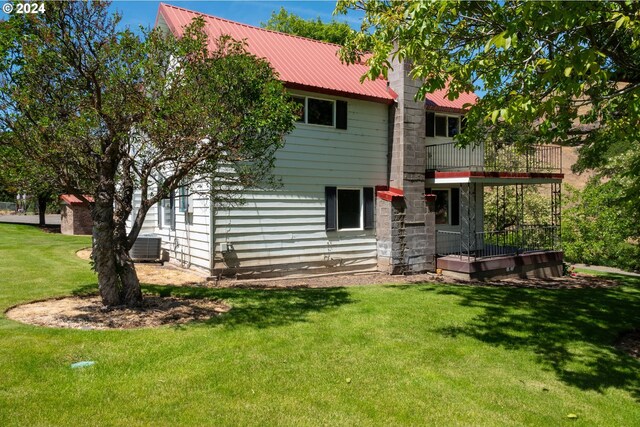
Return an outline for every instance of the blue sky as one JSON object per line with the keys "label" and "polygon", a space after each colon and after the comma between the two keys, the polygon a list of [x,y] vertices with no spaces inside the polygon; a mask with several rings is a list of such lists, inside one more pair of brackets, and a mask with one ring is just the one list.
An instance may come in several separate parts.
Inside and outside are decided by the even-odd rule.
{"label": "blue sky", "polygon": [[[252,25],[259,26],[261,22],[266,22],[273,11],[277,11],[282,7],[306,19],[320,17],[324,22],[332,19],[332,15],[335,5],[335,1],[271,1],[267,0],[261,1],[246,1],[242,0],[230,1],[213,0],[193,1],[169,1],[163,2],[173,5]],[[122,16],[121,25],[136,29],[141,25],[145,27],[153,27],[160,1],[114,1],[111,8],[118,11]],[[352,12],[351,16],[339,15],[334,18],[340,21],[347,22],[353,26],[358,26],[359,22],[356,14]]]}

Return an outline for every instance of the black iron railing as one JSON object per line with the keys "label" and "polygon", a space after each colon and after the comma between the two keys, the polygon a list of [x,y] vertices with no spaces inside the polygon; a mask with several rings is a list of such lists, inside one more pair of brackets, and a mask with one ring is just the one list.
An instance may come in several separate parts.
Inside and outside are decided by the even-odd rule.
{"label": "black iron railing", "polygon": [[537,145],[521,148],[511,145],[485,144],[460,148],[452,142],[426,146],[426,169],[433,171],[468,170],[475,171],[498,172],[549,173],[560,173],[562,169],[562,156],[561,147],[550,145]]}
{"label": "black iron railing", "polygon": [[450,231],[438,230],[436,234],[436,247],[438,256],[456,255],[475,259],[515,255],[532,252],[560,250],[561,245],[560,236],[560,230],[558,226],[523,225],[503,230],[495,231],[486,231],[471,233],[465,233],[458,231]]}

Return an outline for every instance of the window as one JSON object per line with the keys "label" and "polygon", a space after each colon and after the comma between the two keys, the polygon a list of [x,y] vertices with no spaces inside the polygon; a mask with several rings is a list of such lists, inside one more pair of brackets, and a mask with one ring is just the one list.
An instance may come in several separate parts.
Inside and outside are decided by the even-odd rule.
{"label": "window", "polygon": [[426,115],[425,126],[426,124],[425,133],[426,137],[447,137],[451,138],[453,137],[462,131],[463,127],[461,127],[461,116],[452,116],[440,115],[433,112],[427,112]]}
{"label": "window", "polygon": [[374,213],[374,190],[372,187],[358,188],[347,188],[325,187],[325,227],[327,231],[345,230],[354,229],[372,229],[374,225],[373,217]]}
{"label": "window", "polygon": [[436,194],[435,209],[435,223],[438,225],[454,225],[456,226],[460,224],[460,197],[459,188],[453,188],[449,189],[426,189],[426,193]]}
{"label": "window", "polygon": [[312,98],[307,98],[307,123],[312,124],[330,126],[334,126],[334,108],[335,104],[333,101],[316,99]]}
{"label": "window", "polygon": [[181,212],[188,212],[189,196],[188,191],[188,187],[184,185],[182,185],[179,189],[179,202],[178,204],[180,213]]}
{"label": "window", "polygon": [[175,195],[174,191],[171,191],[168,198],[164,199],[159,202],[158,217],[158,224],[159,228],[168,228],[175,229],[175,216],[174,212],[175,200]]}
{"label": "window", "polygon": [[339,101],[297,96],[292,96],[292,100],[300,106],[297,122],[315,125],[334,127],[338,129],[347,129],[347,102],[338,100]]}
{"label": "window", "polygon": [[298,117],[297,122],[301,122],[304,123],[305,121],[305,106],[306,102],[304,97],[301,97],[293,96],[292,99],[296,104],[298,104],[299,109],[299,113]]}
{"label": "window", "polygon": [[360,190],[344,189],[337,189],[337,200],[338,198],[337,209],[338,229],[356,229],[361,228],[361,194]]}
{"label": "window", "polygon": [[443,116],[436,115],[435,119],[435,123],[436,127],[435,134],[437,136],[443,137],[447,137],[447,125],[446,118],[447,117]]}
{"label": "window", "polygon": [[435,203],[435,224],[449,224],[449,190],[434,190],[433,192],[437,197]]}

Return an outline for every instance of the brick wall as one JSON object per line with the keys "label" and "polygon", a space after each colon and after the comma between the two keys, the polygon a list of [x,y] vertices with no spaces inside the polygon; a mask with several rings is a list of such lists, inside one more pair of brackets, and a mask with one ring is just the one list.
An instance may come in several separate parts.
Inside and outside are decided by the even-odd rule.
{"label": "brick wall", "polygon": [[61,233],[71,235],[92,235],[92,219],[90,209],[83,205],[71,205],[65,204],[62,209],[61,216]]}

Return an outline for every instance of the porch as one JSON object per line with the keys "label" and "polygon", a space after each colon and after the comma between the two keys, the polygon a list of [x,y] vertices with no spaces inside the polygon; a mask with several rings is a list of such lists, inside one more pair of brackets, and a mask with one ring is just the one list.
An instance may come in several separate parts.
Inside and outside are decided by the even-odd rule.
{"label": "porch", "polygon": [[481,280],[489,278],[524,277],[556,277],[562,275],[562,254],[560,242],[560,226],[521,225],[508,229],[469,233],[441,230],[436,231],[437,253],[436,267],[448,275],[467,280]]}
{"label": "porch", "polygon": [[489,278],[523,277],[553,277],[562,275],[561,227],[561,180],[544,179],[542,185],[531,179],[500,179],[492,183],[485,178],[481,180],[455,183],[435,184],[433,192],[442,194],[442,188],[448,188],[459,193],[459,209],[455,221],[438,221],[438,215],[443,209],[443,204],[434,203],[431,207],[436,214],[436,268],[441,269],[445,274],[465,280],[481,280]]}

